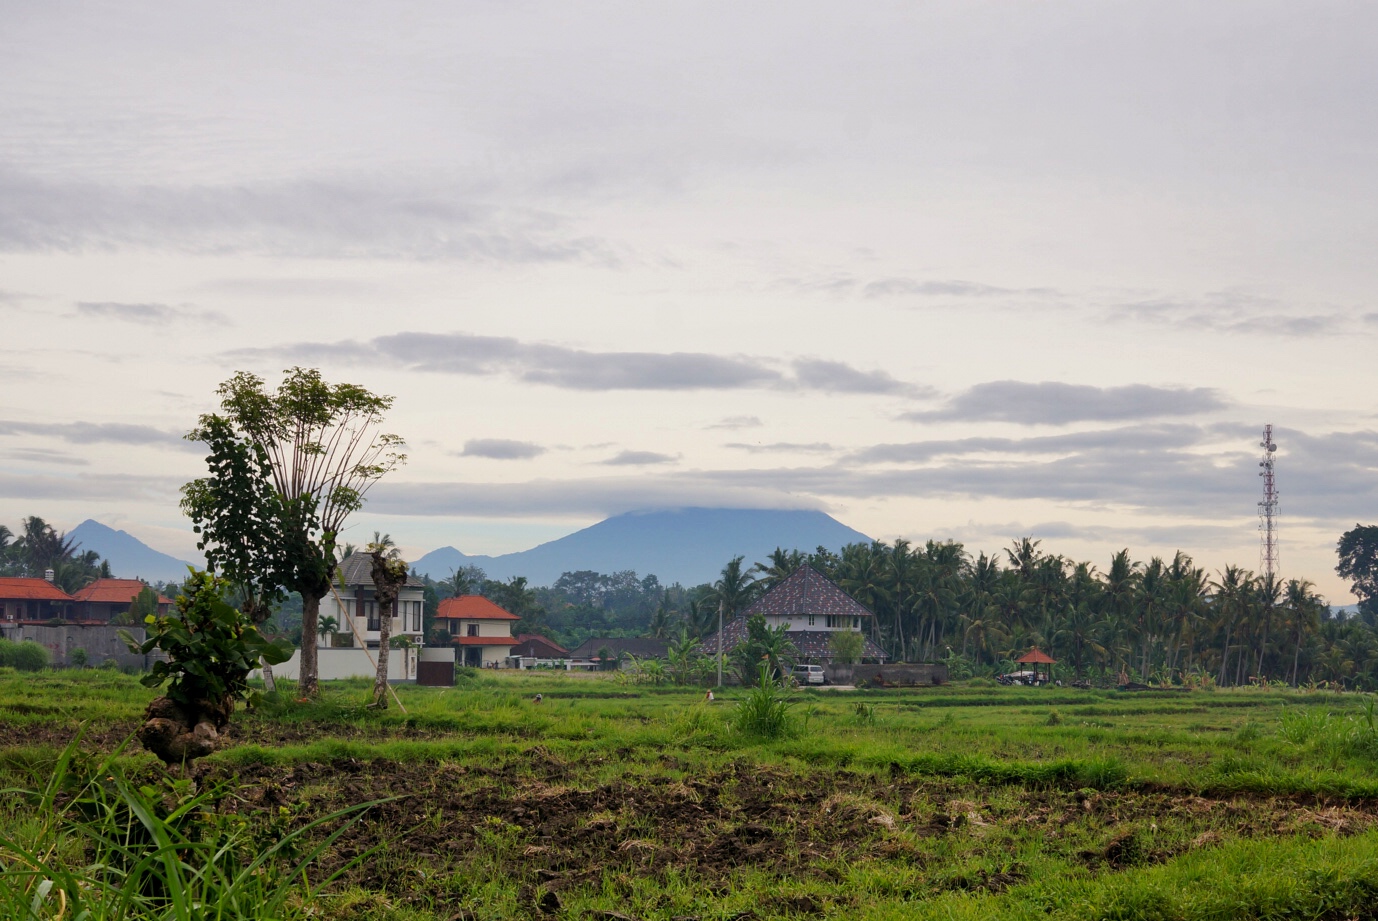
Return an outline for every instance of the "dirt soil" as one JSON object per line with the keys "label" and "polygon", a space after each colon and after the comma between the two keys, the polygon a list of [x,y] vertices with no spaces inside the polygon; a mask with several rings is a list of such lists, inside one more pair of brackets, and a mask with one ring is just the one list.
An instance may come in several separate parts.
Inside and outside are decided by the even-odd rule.
{"label": "dirt soil", "polygon": [[[373,847],[405,836],[406,861],[370,860],[345,872],[344,880],[406,899],[409,893],[434,905],[437,890],[423,881],[459,867],[479,851],[499,853],[505,869],[533,900],[582,884],[605,885],[627,876],[688,874],[710,890],[745,866],[793,880],[842,880],[845,864],[880,859],[922,869],[930,860],[925,838],[959,835],[969,838],[974,855],[989,854],[999,869],[933,877],[928,892],[951,889],[1000,891],[1025,879],[1020,866],[998,863],[1014,836],[1037,830],[1047,849],[1065,848],[1067,858],[1102,871],[1156,862],[1231,838],[1288,834],[1357,833],[1378,823],[1378,803],[1333,805],[1304,799],[1238,797],[1223,799],[1138,791],[1113,792],[1004,789],[999,793],[932,778],[878,777],[835,770],[804,774],[738,760],[716,773],[683,779],[644,773],[605,783],[588,783],[602,762],[568,763],[537,747],[523,757],[488,767],[350,760],[241,768],[239,794],[222,802],[222,811],[289,813],[301,824],[345,806],[403,794],[399,799],[374,806],[314,868],[315,875],[326,876]],[[1160,826],[1179,831],[1166,843],[1149,833]],[[801,906],[799,914],[821,913],[826,905]]]}

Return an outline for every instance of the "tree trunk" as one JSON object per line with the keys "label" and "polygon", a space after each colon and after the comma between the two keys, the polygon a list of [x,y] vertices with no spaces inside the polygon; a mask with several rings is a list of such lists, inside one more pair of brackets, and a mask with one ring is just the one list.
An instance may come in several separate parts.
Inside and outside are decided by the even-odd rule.
{"label": "tree trunk", "polygon": [[1301,632],[1299,628],[1297,635],[1296,644],[1294,648],[1294,658],[1291,675],[1291,684],[1293,688],[1297,687],[1297,676],[1299,655],[1301,639]]}
{"label": "tree trunk", "polygon": [[387,709],[388,681],[388,673],[390,646],[391,599],[378,594],[380,622],[379,648],[372,706],[378,709]]}
{"label": "tree trunk", "polygon": [[318,667],[317,642],[320,600],[325,593],[310,595],[303,592],[302,637],[299,682],[299,696],[312,699],[318,695]]}

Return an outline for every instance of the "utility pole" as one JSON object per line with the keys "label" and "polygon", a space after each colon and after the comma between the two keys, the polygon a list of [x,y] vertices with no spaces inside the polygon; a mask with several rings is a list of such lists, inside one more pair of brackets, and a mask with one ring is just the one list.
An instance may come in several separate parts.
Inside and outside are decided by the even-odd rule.
{"label": "utility pole", "polygon": [[723,600],[720,598],[718,609],[717,664],[717,687],[721,690],[723,682]]}
{"label": "utility pole", "polygon": [[1279,560],[1277,534],[1278,494],[1275,481],[1274,458],[1278,446],[1272,440],[1272,424],[1264,426],[1263,439],[1259,445],[1263,449],[1259,475],[1264,479],[1264,500],[1258,503],[1259,517],[1261,568],[1266,576],[1271,577],[1277,574]]}

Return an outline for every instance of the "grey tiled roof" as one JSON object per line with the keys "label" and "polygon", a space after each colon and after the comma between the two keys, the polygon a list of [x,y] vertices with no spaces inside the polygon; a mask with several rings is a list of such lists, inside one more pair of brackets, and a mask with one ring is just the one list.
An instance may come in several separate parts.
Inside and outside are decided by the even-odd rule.
{"label": "grey tiled roof", "polygon": [[[372,564],[370,554],[363,551],[356,551],[342,561],[339,568],[342,574],[342,583],[346,586],[374,586],[371,571]],[[413,574],[409,574],[406,584],[406,588],[423,588],[425,583],[418,577]]]}
{"label": "grey tiled roof", "polygon": [[660,639],[648,638],[593,637],[587,640],[569,654],[571,658],[598,658],[600,648],[607,647],[613,657],[619,657],[623,652],[641,658],[666,658],[668,653],[668,642]]}
{"label": "grey tiled roof", "polygon": [[854,599],[833,582],[809,565],[802,565],[742,612],[744,618],[758,613],[768,617],[798,616],[810,614],[826,616],[853,616],[872,617],[874,613]]}

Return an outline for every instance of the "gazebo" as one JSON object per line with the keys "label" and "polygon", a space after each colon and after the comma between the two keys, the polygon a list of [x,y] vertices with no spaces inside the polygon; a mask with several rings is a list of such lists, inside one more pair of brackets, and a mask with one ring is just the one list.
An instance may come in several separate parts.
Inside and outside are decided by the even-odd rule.
{"label": "gazebo", "polygon": [[[1034,674],[1032,684],[1039,684],[1051,682],[1051,666],[1056,663],[1055,659],[1035,647],[1027,653],[1016,660],[1016,664],[1031,666]],[[1044,666],[1043,673],[1040,678],[1040,666]]]}

